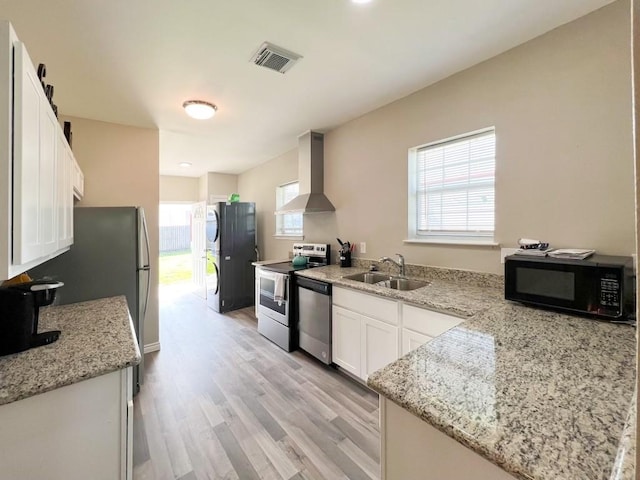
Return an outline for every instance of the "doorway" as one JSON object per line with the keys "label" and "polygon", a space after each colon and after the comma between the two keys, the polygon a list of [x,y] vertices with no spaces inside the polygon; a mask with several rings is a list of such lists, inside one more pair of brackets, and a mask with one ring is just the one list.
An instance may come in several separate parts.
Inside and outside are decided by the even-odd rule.
{"label": "doorway", "polygon": [[159,281],[161,288],[172,287],[191,287],[193,277],[191,228],[192,220],[192,203],[161,203],[159,210]]}

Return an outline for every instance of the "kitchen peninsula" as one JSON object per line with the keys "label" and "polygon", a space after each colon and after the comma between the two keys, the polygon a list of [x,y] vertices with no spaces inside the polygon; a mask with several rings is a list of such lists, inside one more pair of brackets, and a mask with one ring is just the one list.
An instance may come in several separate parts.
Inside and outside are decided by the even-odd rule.
{"label": "kitchen peninsula", "polygon": [[401,304],[410,304],[468,317],[465,321],[378,371],[368,376],[368,385],[381,394],[382,479],[449,478],[536,479],[563,478],[592,480],[633,478],[633,467],[617,454],[629,448],[621,445],[634,396],[635,374],[635,330],[631,327],[529,308],[503,300],[499,284],[468,272],[424,267],[411,273],[431,282],[428,286],[409,292],[402,292],[341,278],[358,270],[332,266],[302,271],[297,274],[396,300]]}
{"label": "kitchen peninsula", "polygon": [[121,296],[41,309],[39,325],[41,330],[56,329],[61,331],[60,339],[51,344],[0,358],[0,454],[3,478],[22,479],[42,478],[59,479],[131,479],[132,443],[132,367],[140,362],[140,354],[125,297]]}

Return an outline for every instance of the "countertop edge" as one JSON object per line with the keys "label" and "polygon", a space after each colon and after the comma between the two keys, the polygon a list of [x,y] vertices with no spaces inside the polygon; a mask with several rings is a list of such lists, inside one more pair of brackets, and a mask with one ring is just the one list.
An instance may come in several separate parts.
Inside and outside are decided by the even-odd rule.
{"label": "countertop edge", "polygon": [[631,404],[626,423],[621,436],[620,443],[612,471],[610,480],[636,480],[636,436],[637,414],[637,394],[634,392],[634,399]]}

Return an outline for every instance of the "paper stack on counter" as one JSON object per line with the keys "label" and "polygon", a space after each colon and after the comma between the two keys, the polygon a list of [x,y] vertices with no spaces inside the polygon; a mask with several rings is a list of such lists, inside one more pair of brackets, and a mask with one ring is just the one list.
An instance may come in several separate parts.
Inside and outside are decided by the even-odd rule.
{"label": "paper stack on counter", "polygon": [[555,258],[578,259],[585,259],[594,254],[596,250],[590,249],[556,249],[549,252],[548,251],[548,255]]}

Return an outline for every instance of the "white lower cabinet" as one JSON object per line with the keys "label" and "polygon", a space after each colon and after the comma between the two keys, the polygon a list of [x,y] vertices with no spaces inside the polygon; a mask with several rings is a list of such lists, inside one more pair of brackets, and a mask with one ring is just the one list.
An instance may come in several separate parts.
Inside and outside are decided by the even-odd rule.
{"label": "white lower cabinet", "polygon": [[132,385],[132,368],[123,369],[8,404],[0,406],[0,463],[2,470],[0,477],[15,480],[47,479],[52,480],[130,480],[132,476],[132,434],[133,418]]}
{"label": "white lower cabinet", "polygon": [[399,358],[398,349],[398,327],[387,323],[363,316],[361,321],[363,348],[362,355],[361,376],[366,382],[369,375]]}
{"label": "white lower cabinet", "polygon": [[416,349],[422,345],[434,338],[431,336],[416,332],[406,328],[402,328],[402,343],[401,354],[404,355]]}
{"label": "white lower cabinet", "polygon": [[384,366],[398,358],[398,311],[397,302],[343,288],[333,287],[332,329],[332,352],[333,362],[351,374],[366,381],[370,373]]}
{"label": "white lower cabinet", "polygon": [[332,311],[332,358],[333,362],[341,367],[351,374],[357,377],[361,377],[361,322],[362,316],[354,312],[338,306],[333,306]]}
{"label": "white lower cabinet", "polygon": [[372,295],[334,286],[333,291],[332,330],[332,350],[333,362],[351,374],[366,381],[369,375],[462,322],[461,318],[405,304],[401,301],[389,300],[376,295]]}
{"label": "white lower cabinet", "polygon": [[402,327],[402,356],[457,325],[463,321],[463,319],[453,316],[406,304],[402,304],[401,309]]}

